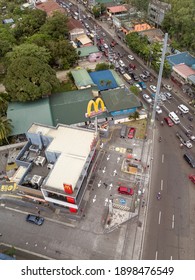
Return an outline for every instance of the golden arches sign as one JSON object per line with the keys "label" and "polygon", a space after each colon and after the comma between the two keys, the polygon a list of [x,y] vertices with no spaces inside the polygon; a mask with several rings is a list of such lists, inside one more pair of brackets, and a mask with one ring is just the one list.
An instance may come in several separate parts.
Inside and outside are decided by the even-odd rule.
{"label": "golden arches sign", "polygon": [[106,111],[106,108],[102,99],[98,97],[94,102],[94,100],[90,100],[88,103],[87,109],[87,113],[84,115],[87,117],[93,117]]}

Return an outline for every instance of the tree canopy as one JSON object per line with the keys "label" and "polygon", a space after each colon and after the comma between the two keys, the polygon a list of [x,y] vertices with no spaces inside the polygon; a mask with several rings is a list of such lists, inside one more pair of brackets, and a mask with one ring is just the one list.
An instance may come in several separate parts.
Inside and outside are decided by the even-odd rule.
{"label": "tree canopy", "polygon": [[195,53],[195,42],[194,38],[195,30],[195,1],[193,0],[167,0],[167,2],[171,4],[171,10],[167,13],[166,13],[162,26],[163,30],[168,33],[174,44],[175,44],[176,41],[176,46],[183,49],[183,50],[187,50],[191,51]]}
{"label": "tree canopy", "polygon": [[9,94],[12,101],[30,101],[38,99],[44,96],[50,95],[52,91],[55,87],[59,86],[59,82],[57,78],[54,70],[47,64],[40,60],[36,57],[29,56],[29,57],[24,56],[20,57],[17,57],[10,65],[7,71],[7,74],[4,83],[7,93]]}

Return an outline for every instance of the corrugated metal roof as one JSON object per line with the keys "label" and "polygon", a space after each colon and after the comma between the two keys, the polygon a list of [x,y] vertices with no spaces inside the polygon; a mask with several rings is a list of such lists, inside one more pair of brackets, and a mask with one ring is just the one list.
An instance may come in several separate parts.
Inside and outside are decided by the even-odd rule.
{"label": "corrugated metal roof", "polygon": [[138,107],[142,106],[141,105],[139,100],[135,95],[125,88],[121,88],[119,89],[115,89],[107,91],[102,91],[101,94],[105,104],[108,111],[109,112],[117,111],[122,110]]}
{"label": "corrugated metal roof", "polygon": [[118,6],[108,7],[108,10],[112,13],[123,12],[127,12],[127,9],[125,7],[121,5],[122,6]]}
{"label": "corrugated metal roof", "polygon": [[95,84],[99,87],[98,88],[100,91],[114,88],[118,87],[118,84],[116,82],[114,77],[113,76],[111,71],[109,70],[101,70],[103,71],[90,72],[89,74],[94,83]]}
{"label": "corrugated metal roof", "polygon": [[95,46],[83,46],[85,47],[78,48],[76,49],[77,53],[80,52],[79,57],[86,57],[90,55],[88,54],[94,53],[98,53],[100,52],[98,48]]}
{"label": "corrugated metal roof", "polygon": [[180,63],[182,64],[175,65],[173,68],[174,71],[186,79],[189,75],[193,75],[195,74],[195,70],[194,70],[185,64],[184,63]]}
{"label": "corrugated metal roof", "polygon": [[13,128],[11,134],[12,135],[22,134],[26,132],[32,124],[34,122],[40,123],[48,125],[53,125],[52,117],[51,114],[50,109],[49,100],[50,99],[47,98],[43,99],[31,102],[27,102],[23,103],[15,102],[9,103],[7,113],[8,120],[9,119],[13,120],[12,121]]}
{"label": "corrugated metal roof", "polygon": [[184,63],[189,66],[191,67],[194,63],[195,65],[195,57],[194,57],[187,52],[184,52],[176,54],[172,55],[166,57],[167,60],[171,65],[172,66],[179,64]]}
{"label": "corrugated metal roof", "polygon": [[73,75],[74,81],[78,89],[82,89],[80,88],[90,86],[94,85],[94,83],[91,78],[89,74],[86,69],[80,69],[76,70],[72,70],[71,73]]}

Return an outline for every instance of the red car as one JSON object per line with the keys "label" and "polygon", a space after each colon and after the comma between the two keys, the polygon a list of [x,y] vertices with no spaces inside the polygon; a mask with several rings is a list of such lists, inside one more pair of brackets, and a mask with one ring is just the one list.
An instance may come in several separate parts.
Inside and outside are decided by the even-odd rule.
{"label": "red car", "polygon": [[135,70],[136,68],[136,66],[135,65],[130,63],[129,66],[131,69]]}
{"label": "red car", "polygon": [[137,130],[135,128],[131,127],[128,133],[128,138],[131,139],[133,138],[135,134],[135,130]]}
{"label": "red car", "polygon": [[170,127],[174,125],[174,124],[170,118],[169,117],[165,117],[164,119],[168,126],[170,126]]}
{"label": "red car", "polygon": [[189,179],[195,184],[195,175],[189,175]]}
{"label": "red car", "polygon": [[121,186],[119,187],[118,188],[118,192],[121,194],[131,195],[131,197],[134,193],[134,190],[131,188],[126,187],[122,186]]}

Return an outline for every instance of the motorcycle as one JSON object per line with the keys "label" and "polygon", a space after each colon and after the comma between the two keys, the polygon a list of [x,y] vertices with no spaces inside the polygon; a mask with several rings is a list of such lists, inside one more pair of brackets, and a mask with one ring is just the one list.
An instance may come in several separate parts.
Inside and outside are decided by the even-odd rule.
{"label": "motorcycle", "polygon": [[161,196],[160,191],[157,195],[157,199],[160,200],[161,198]]}

